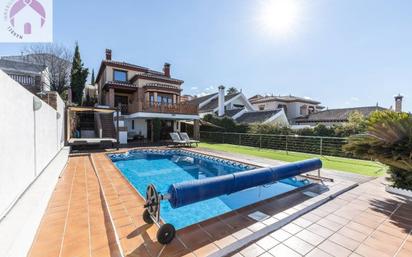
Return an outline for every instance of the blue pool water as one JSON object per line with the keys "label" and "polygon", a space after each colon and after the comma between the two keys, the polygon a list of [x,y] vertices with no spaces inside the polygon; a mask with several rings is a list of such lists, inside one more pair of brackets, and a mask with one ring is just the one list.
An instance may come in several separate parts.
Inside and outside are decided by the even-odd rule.
{"label": "blue pool water", "polygon": [[[170,185],[174,183],[223,175],[241,171],[254,169],[255,167],[198,154],[182,150],[136,150],[123,154],[113,154],[109,155],[115,165],[143,197],[146,193],[146,189],[149,184],[154,184],[159,192],[166,193]],[[272,184],[248,189],[230,195],[226,195],[174,209],[170,205],[168,201],[162,201],[160,215],[164,222],[173,224],[178,229],[191,225],[222,214],[275,196],[308,184],[309,180],[299,180],[295,178],[289,178]]]}

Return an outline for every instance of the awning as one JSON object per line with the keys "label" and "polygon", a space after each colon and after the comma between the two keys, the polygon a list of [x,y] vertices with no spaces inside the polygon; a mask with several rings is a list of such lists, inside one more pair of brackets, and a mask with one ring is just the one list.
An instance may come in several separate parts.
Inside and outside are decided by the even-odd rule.
{"label": "awning", "polygon": [[106,108],[90,107],[68,107],[68,111],[81,112],[93,112],[108,113],[112,113],[117,111],[117,109],[110,108]]}

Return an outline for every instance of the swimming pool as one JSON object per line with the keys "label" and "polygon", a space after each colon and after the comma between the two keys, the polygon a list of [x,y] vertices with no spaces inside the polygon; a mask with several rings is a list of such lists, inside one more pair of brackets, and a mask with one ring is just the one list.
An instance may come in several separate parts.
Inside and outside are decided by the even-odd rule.
{"label": "swimming pool", "polygon": [[[143,197],[146,193],[146,189],[149,184],[154,184],[159,192],[166,193],[169,186],[175,183],[223,175],[241,171],[255,169],[256,167],[192,152],[178,149],[176,150],[134,150],[121,154],[108,154],[115,165],[125,177]],[[202,221],[240,208],[275,196],[309,184],[309,180],[302,180],[295,178],[289,178],[269,185],[261,186],[222,196],[174,209],[170,205],[169,201],[163,201],[161,205],[160,216],[165,223],[171,223],[178,229],[197,223]]]}

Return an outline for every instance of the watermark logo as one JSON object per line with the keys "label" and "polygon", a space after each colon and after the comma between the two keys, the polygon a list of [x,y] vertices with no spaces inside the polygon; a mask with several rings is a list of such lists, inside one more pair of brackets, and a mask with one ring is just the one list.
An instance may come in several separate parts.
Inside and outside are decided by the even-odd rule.
{"label": "watermark logo", "polygon": [[53,4],[52,0],[0,0],[0,5],[3,10],[3,18],[0,23],[0,42],[52,42],[53,36],[52,16]]}

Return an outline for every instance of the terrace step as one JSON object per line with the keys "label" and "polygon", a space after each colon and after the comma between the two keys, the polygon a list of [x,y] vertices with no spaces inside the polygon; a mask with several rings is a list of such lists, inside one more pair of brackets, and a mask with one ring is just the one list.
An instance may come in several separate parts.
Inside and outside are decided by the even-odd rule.
{"label": "terrace step", "polygon": [[115,138],[115,129],[113,121],[113,114],[100,114],[102,129],[102,137],[105,138]]}

